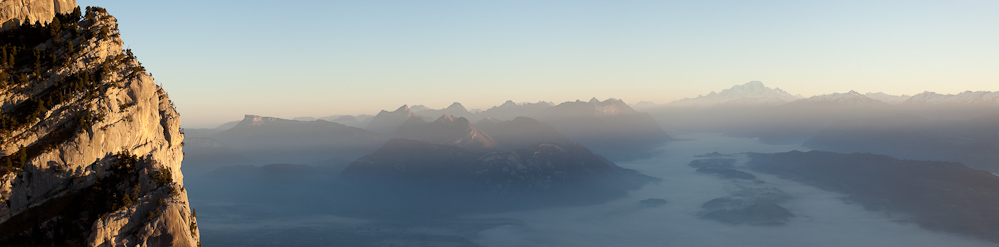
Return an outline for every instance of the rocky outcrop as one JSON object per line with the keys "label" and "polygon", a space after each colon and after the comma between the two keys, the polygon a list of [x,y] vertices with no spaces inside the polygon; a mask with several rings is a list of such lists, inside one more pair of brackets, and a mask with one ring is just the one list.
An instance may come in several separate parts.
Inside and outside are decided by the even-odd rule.
{"label": "rocky outcrop", "polygon": [[[0,61],[0,191],[0,242],[7,246],[200,246],[196,217],[189,205],[180,167],[183,157],[184,135],[180,129],[180,117],[163,88],[157,85],[129,50],[125,51],[117,30],[116,19],[101,8],[88,8],[85,16],[69,14],[47,17],[53,24],[48,27],[14,27],[1,33],[0,44],[5,61]],[[63,13],[68,4],[75,5],[74,1],[3,1],[3,18],[20,18],[9,13],[36,18],[46,17],[45,13]],[[49,12],[36,11],[36,6],[52,6]]]}
{"label": "rocky outcrop", "polygon": [[37,21],[45,24],[50,22],[54,18],[56,14],[63,14],[72,12],[77,6],[75,0],[2,0],[0,3],[0,22],[3,30],[19,25],[29,21],[33,23]]}

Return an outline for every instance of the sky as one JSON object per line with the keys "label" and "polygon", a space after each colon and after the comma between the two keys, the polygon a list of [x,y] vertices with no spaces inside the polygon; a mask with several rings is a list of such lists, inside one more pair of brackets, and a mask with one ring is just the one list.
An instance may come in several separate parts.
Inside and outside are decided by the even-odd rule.
{"label": "sky", "polygon": [[999,91],[999,14],[999,1],[572,1],[231,1],[169,1],[79,0],[81,6],[102,6],[118,19],[123,40],[175,102],[185,127],[210,127],[251,114],[286,118],[343,114],[373,114],[405,104],[442,108],[459,101],[471,109],[485,109],[508,100],[527,102],[619,98],[630,104],[645,101],[663,103],[717,91],[754,80],[804,96],[851,91],[914,95],[926,91],[951,94],[967,91]]}

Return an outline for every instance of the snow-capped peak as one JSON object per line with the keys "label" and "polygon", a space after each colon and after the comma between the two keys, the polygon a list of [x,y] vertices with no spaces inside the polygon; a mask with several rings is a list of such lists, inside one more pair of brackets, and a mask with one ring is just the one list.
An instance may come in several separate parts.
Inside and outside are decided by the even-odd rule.
{"label": "snow-capped peak", "polygon": [[999,92],[983,91],[966,91],[955,95],[945,95],[932,92],[925,92],[913,96],[904,102],[904,104],[921,105],[970,105],[993,106],[999,106]]}
{"label": "snow-capped peak", "polygon": [[694,98],[687,98],[669,103],[669,105],[678,106],[704,106],[727,105],[749,105],[753,106],[770,105],[777,105],[796,100],[802,97],[793,95],[779,88],[769,88],[759,81],[752,81],[741,85],[737,85],[719,92],[714,92]]}
{"label": "snow-capped peak", "polygon": [[888,103],[871,98],[852,90],[846,93],[838,93],[819,95],[804,99],[799,100],[789,103],[789,105],[886,105]]}

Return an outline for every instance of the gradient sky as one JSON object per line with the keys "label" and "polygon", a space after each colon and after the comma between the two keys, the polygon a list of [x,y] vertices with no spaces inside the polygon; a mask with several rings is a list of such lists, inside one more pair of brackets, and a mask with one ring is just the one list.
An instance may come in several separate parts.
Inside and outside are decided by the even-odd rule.
{"label": "gradient sky", "polygon": [[281,117],[371,114],[405,104],[442,108],[457,100],[469,108],[486,108],[510,100],[525,102],[620,98],[631,104],[643,101],[662,103],[715,91],[754,80],[804,96],[848,91],[914,94],[925,91],[956,93],[967,90],[999,91],[999,1],[578,1],[189,1],[79,0],[80,6],[99,5],[118,18],[122,37],[176,103],[186,127],[207,127],[253,114]]}

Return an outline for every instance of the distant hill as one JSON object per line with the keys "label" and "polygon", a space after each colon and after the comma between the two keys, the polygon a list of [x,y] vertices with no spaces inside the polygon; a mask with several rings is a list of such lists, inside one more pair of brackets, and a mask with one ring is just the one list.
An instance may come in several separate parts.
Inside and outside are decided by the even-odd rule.
{"label": "distant hill", "polygon": [[595,150],[599,153],[618,159],[626,159],[638,157],[652,152],[656,148],[672,139],[649,114],[636,111],[619,99],[609,99],[603,102],[592,98],[589,102],[579,101],[562,103],[542,113],[537,119],[552,125],[569,139],[580,143]]}
{"label": "distant hill", "polygon": [[409,120],[405,122],[395,131],[394,138],[400,138],[425,141],[438,144],[452,145],[473,150],[485,150],[497,147],[497,143],[489,136],[480,131],[471,124],[468,119],[461,117],[456,117],[444,114],[433,122],[427,122],[418,117],[413,117]]}
{"label": "distant hill", "polygon": [[319,118],[319,119],[342,124],[353,127],[364,128],[368,126],[372,120],[374,116],[370,115],[365,115],[336,115]]}
{"label": "distant hill", "polygon": [[558,205],[574,205],[596,203],[623,196],[629,190],[637,189],[643,184],[654,179],[620,167],[579,145],[546,143],[523,149],[505,152],[477,153],[456,146],[401,139],[393,139],[370,155],[357,159],[338,176],[343,180],[345,188],[364,188],[366,196],[343,201],[344,208],[359,204],[372,206],[360,210],[368,213],[379,212],[418,212],[451,215],[461,212],[477,211],[481,212],[502,211]]}
{"label": "distant hill", "polygon": [[201,138],[210,137],[218,133],[229,129],[236,126],[241,121],[231,121],[220,125],[215,128],[185,128],[185,136],[190,137]]}
{"label": "distant hill", "polygon": [[550,125],[534,119],[526,117],[519,117],[508,121],[501,121],[490,118],[484,119],[474,124],[477,128],[494,139],[500,150],[511,150],[524,148],[534,146],[541,143],[551,143],[568,144],[572,142]]}
{"label": "distant hill", "polygon": [[950,161],[961,162],[971,167],[995,172],[999,172],[999,113],[970,120],[934,120],[911,115],[895,115],[843,122],[824,129],[802,145],[813,149],[838,152],[869,152],[890,155],[896,157],[910,159]]}
{"label": "distant hill", "polygon": [[859,203],[869,210],[882,211],[903,221],[914,222],[925,228],[973,236],[999,243],[999,177],[984,171],[972,169],[958,163],[904,160],[899,160],[888,156],[869,154],[842,154],[816,151],[806,152],[793,151],[788,153],[766,154],[750,154],[751,160],[747,165],[754,170],[774,174],[831,191],[846,194],[849,201]]}
{"label": "distant hill", "polygon": [[243,121],[232,128],[214,135],[213,138],[245,157],[258,163],[310,163],[336,156],[355,157],[371,152],[388,139],[382,135],[369,131],[323,120],[309,121],[299,121],[251,115],[246,115]]}

